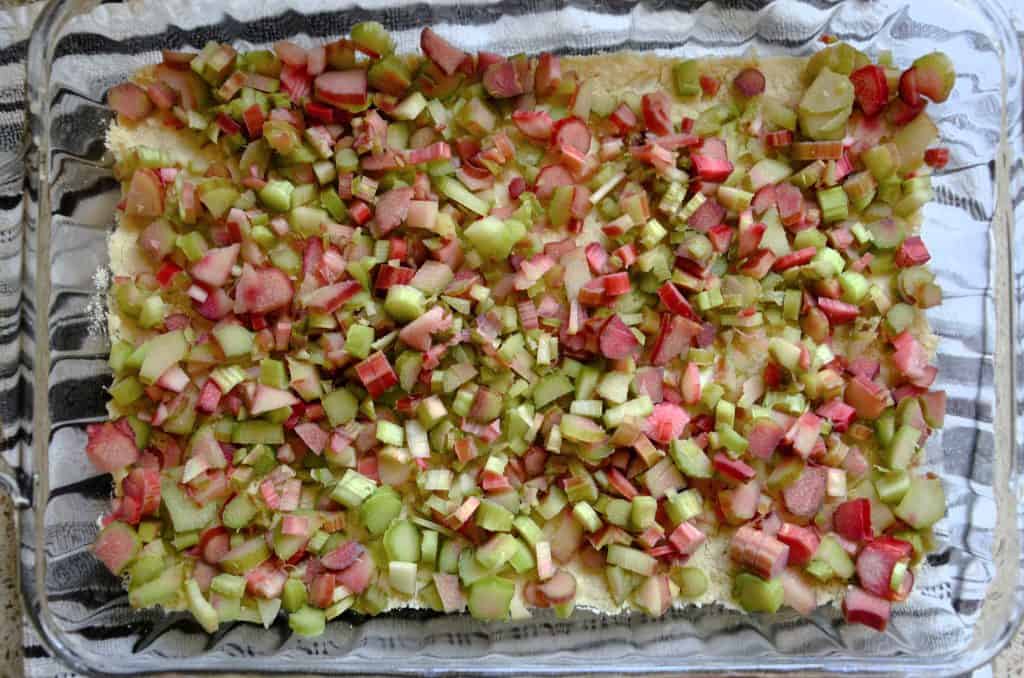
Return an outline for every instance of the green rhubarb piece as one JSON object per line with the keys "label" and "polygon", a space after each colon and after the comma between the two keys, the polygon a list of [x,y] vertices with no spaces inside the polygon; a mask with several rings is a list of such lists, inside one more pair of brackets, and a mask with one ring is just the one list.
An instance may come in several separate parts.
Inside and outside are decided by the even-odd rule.
{"label": "green rhubarb piece", "polygon": [[188,350],[188,343],[182,330],[175,330],[155,337],[146,342],[146,348],[139,372],[139,376],[143,383],[148,384],[155,383],[164,372],[184,358]]}
{"label": "green rhubarb piece", "polygon": [[839,275],[839,282],[842,289],[842,300],[853,304],[858,305],[862,302],[868,291],[869,287],[869,282],[862,274],[854,271],[845,271]]}
{"label": "green rhubarb piece", "polygon": [[476,581],[470,586],[467,599],[469,612],[474,618],[484,620],[502,620],[507,618],[515,591],[515,585],[513,581],[495,576],[489,576]]}
{"label": "green rhubarb piece", "polygon": [[163,475],[160,480],[162,501],[170,516],[175,532],[179,533],[202,529],[209,525],[217,517],[218,505],[212,502],[199,506],[189,497],[173,479]]}
{"label": "green rhubarb piece", "polygon": [[847,195],[841,186],[834,186],[830,188],[819,190],[817,194],[818,201],[822,212],[822,218],[825,223],[831,223],[844,220],[848,215],[849,205]]}
{"label": "green rhubarb piece", "polygon": [[113,372],[119,375],[126,369],[129,356],[134,352],[135,348],[133,345],[123,340],[117,340],[111,347],[108,364]]}
{"label": "green rhubarb piece", "polygon": [[607,549],[607,562],[639,575],[648,576],[654,573],[657,567],[657,560],[643,551],[618,544],[610,544]]}
{"label": "green rhubarb piece", "polygon": [[144,550],[142,554],[133,561],[128,571],[132,587],[134,588],[153,580],[166,570],[165,558],[161,555],[147,555]]}
{"label": "green rhubarb piece", "polygon": [[887,144],[873,146],[865,150],[861,156],[862,161],[876,181],[880,182],[891,176],[896,169],[897,164],[897,160],[894,156],[894,146]]}
{"label": "green rhubarb piece", "polygon": [[216,610],[213,607],[203,596],[198,584],[194,579],[189,579],[185,585],[185,590],[188,606],[190,611],[203,628],[209,633],[215,633],[219,625],[219,617]]}
{"label": "green rhubarb piece", "polygon": [[592,397],[602,376],[602,371],[596,367],[584,365],[580,370],[576,378],[575,391],[575,399],[580,400],[586,400]]}
{"label": "green rhubarb piece", "polygon": [[[793,171],[789,164],[777,159],[763,158],[753,165],[747,175],[750,183],[751,190],[756,191],[765,186],[778,183],[789,177]],[[744,208],[750,205],[750,201],[746,200]]]}
{"label": "green rhubarb piece", "polygon": [[894,438],[896,427],[896,421],[895,410],[891,408],[884,412],[876,421],[875,426],[875,433],[878,440],[883,446],[890,446]]}
{"label": "green rhubarb piece", "polygon": [[628,527],[630,523],[632,512],[632,503],[628,500],[616,498],[610,498],[604,505],[602,511],[609,522],[619,527]]}
{"label": "green rhubarb piece", "polygon": [[916,309],[912,306],[901,302],[893,305],[888,311],[885,316],[886,324],[894,335],[898,334],[909,328],[914,321],[916,314]]}
{"label": "green rhubarb piece", "polygon": [[247,540],[232,548],[218,563],[221,569],[231,574],[244,576],[271,557],[271,553],[264,536],[260,535]]}
{"label": "green rhubarb piece", "polygon": [[228,324],[221,324],[213,328],[213,333],[225,354],[229,359],[249,355],[252,350],[254,334],[240,325]]}
{"label": "green rhubarb piece", "polygon": [[364,525],[372,535],[382,535],[394,519],[402,512],[402,502],[400,496],[392,488],[385,486],[380,486],[360,504],[360,516]]}
{"label": "green rhubarb piece", "polygon": [[150,444],[150,433],[154,430],[151,426],[134,415],[131,415],[128,419],[128,424],[135,435],[135,447],[141,450],[145,450]]}
{"label": "green rhubarb piece", "polygon": [[148,543],[152,542],[160,535],[162,523],[155,520],[146,520],[140,522],[137,529],[138,536],[143,543]]}
{"label": "green rhubarb piece", "polygon": [[[741,212],[750,206],[754,196],[753,193],[729,186],[724,185],[720,185],[717,191],[717,197],[720,203],[728,209],[734,212]],[[752,168],[751,173],[754,173]]]}
{"label": "green rhubarb piece", "polygon": [[[481,137],[494,131],[498,122],[498,116],[483,100],[483,98],[474,96],[463,105],[456,115],[457,122],[473,136]],[[520,147],[520,154],[525,155],[524,148]],[[460,202],[458,198],[447,196]]]}
{"label": "green rhubarb piece", "polygon": [[194,231],[177,236],[175,246],[184,253],[189,262],[195,262],[201,259],[205,254],[209,247],[201,233]]}
{"label": "green rhubarb piece", "polygon": [[358,49],[377,57],[385,57],[393,53],[395,48],[395,42],[382,24],[374,21],[366,21],[355,24],[351,30],[351,40]]}
{"label": "green rhubarb piece", "polygon": [[407,392],[412,392],[415,386],[421,372],[423,361],[423,354],[417,351],[405,351],[399,355],[395,362],[395,371],[399,379],[399,384],[402,389]]}
{"label": "green rhubarb piece", "polygon": [[911,66],[926,72],[928,75],[941,77],[942,83],[942,88],[936,95],[935,102],[942,102],[947,99],[955,84],[956,74],[954,67],[948,56],[941,52],[933,52],[916,59]]}
{"label": "green rhubarb piece", "polygon": [[545,535],[538,525],[529,516],[521,515],[515,517],[513,521],[513,526],[515,530],[531,547],[536,545],[539,542],[545,540]]}
{"label": "green rhubarb piece", "polygon": [[801,352],[799,346],[780,337],[772,337],[769,341],[768,349],[769,353],[774,360],[791,372],[801,372],[800,363]]}
{"label": "green rhubarb piece", "polygon": [[277,212],[287,212],[291,207],[291,197],[295,187],[291,182],[284,180],[270,180],[258,192],[258,196],[263,204],[270,209]]}
{"label": "green rhubarb piece", "polygon": [[571,185],[557,186],[554,190],[548,208],[548,218],[550,225],[557,228],[561,228],[567,225],[571,216],[570,212],[575,192],[575,187]]}
{"label": "green rhubarb piece", "polygon": [[702,90],[699,83],[700,75],[700,62],[695,59],[677,61],[673,64],[672,71],[673,80],[676,90],[677,95],[684,98],[697,96],[701,94]]}
{"label": "green rhubarb piece", "polygon": [[[839,578],[845,580],[853,576],[855,569],[854,562],[835,538],[830,533],[822,538],[809,566],[819,562],[826,566],[830,572]],[[822,569],[822,565],[816,565],[814,569]]]}
{"label": "green rhubarb piece", "polygon": [[417,406],[417,419],[422,426],[428,431],[432,429],[445,418],[447,411],[441,399],[436,396],[430,396],[420,401]]}
{"label": "green rhubarb piece", "polygon": [[550,520],[560,513],[568,502],[562,489],[555,485],[548,493],[538,506],[536,511],[546,520]]}
{"label": "green rhubarb piece", "polygon": [[470,224],[464,231],[464,235],[474,249],[486,258],[494,260],[503,260],[507,258],[516,244],[526,235],[526,226],[521,222],[514,219],[502,220],[492,216],[487,216]]}
{"label": "green rhubarb piece", "polygon": [[710,582],[708,577],[703,570],[697,567],[689,566],[675,567],[670,571],[670,576],[679,588],[679,595],[684,598],[698,598],[704,595],[708,589]]}
{"label": "green rhubarb piece", "polygon": [[145,329],[151,329],[161,325],[167,313],[165,304],[159,295],[154,295],[145,299],[141,307],[138,319],[139,326]]}
{"label": "green rhubarb piece", "polygon": [[383,541],[389,560],[413,563],[418,561],[420,556],[420,530],[409,520],[396,520],[385,531]]}
{"label": "green rhubarb piece", "polygon": [[592,420],[578,415],[564,414],[559,424],[559,428],[564,439],[580,443],[589,444],[602,442],[606,437],[605,430],[598,424]]}
{"label": "green rhubarb piece", "polygon": [[[438,181],[438,191],[445,197],[459,204],[482,217],[486,217],[490,210],[488,203],[470,192],[463,184],[453,177],[441,177]],[[492,258],[507,258],[507,252],[504,257],[496,256]],[[501,223],[499,219],[491,218],[496,222]]]}
{"label": "green rhubarb piece", "polygon": [[419,92],[412,92],[397,105],[394,112],[393,117],[399,120],[413,121],[428,107],[429,101]]}
{"label": "green rhubarb piece", "polygon": [[370,615],[375,615],[383,612],[388,605],[390,597],[387,590],[382,586],[375,584],[364,592],[359,602],[359,609],[364,613]]}
{"label": "green rhubarb piece", "polygon": [[597,395],[609,402],[618,405],[622,404],[628,399],[629,387],[633,380],[633,375],[628,372],[607,372],[601,379],[596,389]]}
{"label": "green rhubarb piece", "polygon": [[658,506],[657,501],[654,497],[645,495],[636,495],[631,502],[631,508],[630,521],[632,528],[638,531],[643,531],[655,524],[657,510]]}
{"label": "green rhubarb piece", "polygon": [[328,393],[323,397],[321,403],[332,427],[337,427],[346,424],[354,419],[358,410],[358,399],[347,389],[342,387]]}
{"label": "green rhubarb piece", "polygon": [[291,275],[298,275],[301,270],[302,260],[301,255],[285,243],[281,243],[269,252],[270,259],[274,266]]}
{"label": "green rhubarb piece", "polygon": [[590,504],[585,501],[580,501],[573,506],[573,516],[584,528],[588,532],[595,532],[602,527],[602,522],[598,514]]}
{"label": "green rhubarb piece", "polygon": [[416,562],[390,561],[388,571],[388,582],[392,588],[399,593],[408,596],[413,596],[416,592],[416,577],[418,568]]}
{"label": "green rhubarb piece", "polygon": [[769,489],[776,490],[780,490],[793,484],[803,473],[805,464],[803,460],[796,456],[785,458],[773,468],[768,478],[767,483]]}
{"label": "green rhubarb piece", "polygon": [[918,429],[908,425],[901,425],[896,431],[888,448],[886,455],[887,466],[892,469],[897,470],[905,469],[909,467],[916,453],[921,433]]}
{"label": "green rhubarb piece", "polygon": [[927,114],[917,115],[917,116],[905,125],[898,127],[891,141],[899,151],[900,164],[899,171],[904,174],[909,173],[922,164],[925,150],[932,146],[939,136],[939,130]]}
{"label": "green rhubarb piece", "polygon": [[222,518],[224,525],[232,529],[241,529],[248,525],[256,515],[258,511],[257,507],[247,494],[243,493],[238,493],[225,506],[223,511]]}
{"label": "green rhubarb piece", "polygon": [[272,470],[276,467],[277,463],[274,452],[266,444],[257,444],[251,448],[244,458],[244,463],[252,467],[254,473],[260,476],[264,475]]}
{"label": "green rhubarb piece", "polygon": [[228,393],[237,385],[245,381],[247,374],[239,365],[231,365],[216,368],[211,372],[210,377],[217,385],[222,393]]}
{"label": "green rhubarb piece", "polygon": [[117,404],[123,407],[129,406],[136,402],[144,394],[144,387],[140,381],[131,375],[130,377],[118,380],[108,390],[111,396]]}
{"label": "green rhubarb piece", "polygon": [[536,561],[534,557],[533,550],[521,540],[515,538],[515,551],[508,561],[508,562],[516,573],[523,574],[532,570],[536,567]]}
{"label": "green rhubarb piece", "polygon": [[608,586],[608,590],[616,604],[621,605],[629,596],[634,589],[639,585],[641,578],[632,572],[616,566],[610,566],[605,569],[606,581]]}
{"label": "green rhubarb piece", "polygon": [[438,556],[439,533],[433,530],[426,530],[421,534],[420,547],[419,562],[429,568],[433,569]]}
{"label": "green rhubarb piece", "polygon": [[[619,427],[627,417],[632,417],[642,419],[650,416],[653,410],[653,404],[649,396],[644,395],[628,401],[618,406],[606,409],[603,418],[603,422],[606,427],[610,429]],[[603,439],[604,435],[604,431],[598,427],[601,432],[601,436],[591,441],[585,440],[581,442],[596,442]]]}
{"label": "green rhubarb piece", "polygon": [[324,610],[323,610],[306,605],[297,611],[290,614],[288,618],[289,628],[298,635],[306,637],[316,637],[322,635],[325,629],[326,619]]}
{"label": "green rhubarb piece", "polygon": [[825,561],[821,560],[813,560],[805,566],[805,572],[821,582],[827,582],[835,577],[835,573]]}
{"label": "green rhubarb piece", "polygon": [[825,140],[841,138],[845,130],[845,124],[851,113],[854,99],[853,85],[848,77],[835,72],[828,68],[823,68],[802,96],[798,109],[800,127],[805,136],[817,140]]}
{"label": "green rhubarb piece", "polygon": [[945,513],[946,505],[945,495],[940,478],[935,477],[918,477],[911,479],[909,489],[894,510],[895,515],[916,530],[929,528],[942,518]]}
{"label": "green rhubarb piece", "polygon": [[480,504],[474,515],[475,522],[479,527],[492,532],[509,532],[512,528],[513,514],[503,506],[494,501],[485,498]]}
{"label": "green rhubarb piece", "polygon": [[[291,227],[294,231],[301,235],[308,236],[315,236],[321,233],[323,224],[330,220],[325,210],[304,205],[300,205],[292,208],[289,213],[288,220]],[[295,194],[293,194],[293,203],[294,199]]]}
{"label": "green rhubarb piece", "polygon": [[666,511],[672,524],[676,526],[699,515],[703,509],[703,501],[700,492],[695,489],[688,489],[682,492],[672,492],[667,494]]}
{"label": "green rhubarb piece", "polygon": [[211,581],[210,586],[213,591],[221,595],[232,598],[240,598],[244,595],[246,588],[246,581],[245,577],[222,573],[215,576]]}
{"label": "green rhubarb piece", "polygon": [[754,613],[758,612],[775,613],[782,606],[784,594],[781,582],[777,579],[765,580],[753,574],[743,572],[736,575],[734,579],[733,596],[736,601],[745,611]]}
{"label": "green rhubarb piece", "polygon": [[131,587],[129,591],[129,602],[133,608],[140,609],[165,604],[172,608],[183,602],[184,566],[181,562],[171,567],[166,568],[159,576],[138,586]]}
{"label": "green rhubarb piece", "polygon": [[538,381],[533,390],[533,397],[534,405],[539,409],[544,407],[567,394],[573,392],[573,386],[569,379],[564,375],[559,373],[554,373]]}
{"label": "green rhubarb piece", "polygon": [[285,583],[282,595],[282,606],[286,611],[291,613],[296,612],[306,605],[308,601],[307,589],[301,580],[293,578],[289,578]]}
{"label": "green rhubarb piece", "polygon": [[142,302],[144,301],[145,295],[134,283],[127,281],[125,282],[115,282],[112,289],[112,295],[115,302],[120,311],[131,317],[137,317],[141,309]]}
{"label": "green rhubarb piece", "polygon": [[764,98],[762,101],[763,112],[765,119],[780,129],[787,129],[791,131],[795,131],[797,123],[797,114],[793,109],[772,98]]}
{"label": "green rhubarb piece", "polygon": [[[349,329],[346,338],[345,351],[359,359],[365,359],[371,351],[371,346],[374,340],[374,330],[370,326],[359,324],[353,324]],[[393,315],[389,309],[388,313]],[[420,298],[422,301],[422,294]]]}
{"label": "green rhubarb piece", "polygon": [[259,379],[262,384],[280,389],[288,389],[288,380],[284,364],[279,360],[268,358],[264,358],[260,363],[260,374]]}
{"label": "green rhubarb piece", "polygon": [[882,502],[892,505],[899,504],[910,488],[911,480],[909,474],[904,470],[891,471],[878,473],[874,480],[875,488],[879,498]]}
{"label": "green rhubarb piece", "polygon": [[676,439],[671,441],[669,454],[679,471],[690,478],[710,478],[712,474],[711,463],[704,451],[691,439]]}
{"label": "green rhubarb piece", "polygon": [[377,440],[385,444],[397,447],[401,447],[404,443],[404,431],[402,427],[389,421],[381,420],[377,422],[376,435]]}
{"label": "green rhubarb piece", "polygon": [[283,425],[261,420],[247,420],[239,422],[232,434],[231,443],[245,445],[263,444],[268,445],[279,445],[284,443]]}
{"label": "green rhubarb piece", "polygon": [[182,551],[196,545],[199,541],[199,531],[190,531],[192,532],[179,533],[175,535],[171,543],[172,546],[178,551]]}
{"label": "green rhubarb piece", "polygon": [[843,270],[845,266],[845,261],[839,252],[829,247],[822,247],[815,255],[808,266],[820,277],[826,279],[830,279],[839,275]]}
{"label": "green rhubarb piece", "polygon": [[392,318],[401,323],[408,323],[422,315],[425,311],[425,298],[422,292],[414,287],[406,285],[393,285],[389,288],[385,303],[385,310]]}
{"label": "green rhubarb piece", "polygon": [[724,396],[725,390],[721,385],[713,382],[710,382],[702,387],[701,404],[710,410],[716,409],[718,401]]}
{"label": "green rhubarb piece", "polygon": [[511,534],[501,533],[495,535],[476,550],[475,555],[477,561],[487,572],[494,572],[501,568],[514,556],[518,549],[517,545],[518,541]]}
{"label": "green rhubarb piece", "polygon": [[[269,628],[276,618],[281,608],[281,598],[267,599],[260,598],[255,600],[257,618],[253,623],[261,623],[265,628]],[[248,609],[247,606],[242,608],[244,610]]]}
{"label": "green rhubarb piece", "polygon": [[212,216],[216,219],[220,219],[224,217],[238,199],[240,195],[238,191],[230,187],[217,187],[209,190],[204,190],[200,192],[200,200],[207,208]]}
{"label": "green rhubarb piece", "polygon": [[494,573],[490,570],[484,567],[476,557],[475,553],[475,549],[467,548],[461,551],[458,557],[458,575],[463,586],[467,587],[471,586],[476,582]]}

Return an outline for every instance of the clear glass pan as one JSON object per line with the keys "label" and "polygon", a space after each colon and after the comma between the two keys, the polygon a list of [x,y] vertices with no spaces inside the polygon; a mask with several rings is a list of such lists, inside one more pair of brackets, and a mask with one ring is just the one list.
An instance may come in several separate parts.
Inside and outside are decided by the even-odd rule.
{"label": "clear glass pan", "polygon": [[[1024,234],[1021,209],[1021,51],[1005,14],[989,0],[801,0],[655,3],[515,0],[418,4],[396,0],[339,1],[165,0],[103,4],[81,0],[52,0],[41,15],[29,47],[29,95],[37,165],[29,178],[21,344],[23,387],[20,447],[4,456],[17,468],[6,484],[23,495],[27,506],[20,514],[22,584],[26,611],[51,650],[78,672],[100,675],[219,672],[482,675],[730,672],[951,674],[967,670],[990,659],[1012,635],[1024,606],[1021,569],[1020,446],[1016,426],[1024,399],[1014,384],[1024,331],[1015,318],[1024,298],[1022,265],[1012,254]],[[871,53],[889,48],[899,64],[936,48],[950,54],[960,73],[954,95],[934,112],[953,160],[935,179],[937,199],[927,208],[925,234],[947,302],[929,314],[940,340],[938,385],[950,395],[946,428],[927,444],[928,467],[943,477],[951,507],[936,531],[943,545],[929,558],[910,603],[898,607],[885,635],[845,624],[832,607],[804,619],[793,612],[749,617],[717,607],[673,611],[662,619],[577,613],[567,621],[542,613],[527,621],[495,625],[425,613],[398,613],[376,618],[342,617],[318,640],[294,638],[281,620],[269,630],[235,624],[210,637],[183,616],[131,611],[121,587],[87,552],[109,493],[109,478],[95,475],[83,457],[85,424],[103,418],[107,372],[104,307],[108,239],[119,190],[102,142],[110,114],[103,104],[105,90],[141,66],[158,61],[160,48],[198,50],[209,38],[252,49],[286,37],[308,46],[346,32],[355,23],[372,17],[396,32],[403,52],[417,48],[419,28],[428,24],[466,49],[575,53],[627,49],[691,56],[738,55],[754,47],[762,54],[809,54],[823,33],[834,34]]]}

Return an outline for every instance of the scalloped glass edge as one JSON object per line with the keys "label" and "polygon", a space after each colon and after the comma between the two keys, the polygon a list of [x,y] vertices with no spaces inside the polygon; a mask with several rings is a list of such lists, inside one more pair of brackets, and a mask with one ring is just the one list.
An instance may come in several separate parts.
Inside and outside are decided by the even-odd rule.
{"label": "scalloped glass edge", "polygon": [[[554,14],[554,23],[534,20],[552,3],[516,2],[416,5],[370,1],[342,12],[321,0],[302,3],[302,11],[277,12],[269,3],[215,2],[109,5],[73,0],[52,0],[40,16],[29,47],[29,105],[39,173],[29,177],[26,231],[23,360],[31,378],[33,451],[23,445],[18,471],[35,499],[21,518],[23,591],[26,612],[49,648],[70,667],[95,676],[171,672],[370,673],[378,674],[463,673],[480,675],[731,672],[949,673],[966,671],[990,659],[1011,636],[1024,603],[1019,557],[1022,512],[1017,503],[1021,447],[1015,413],[999,403],[1024,403],[1015,388],[1016,353],[1024,334],[1015,316],[1024,298],[1024,272],[1012,253],[1024,219],[1010,199],[1021,192],[1021,52],[1006,16],[988,0],[948,1],[949,13],[974,12],[985,30],[914,23],[900,7],[921,11],[926,2],[831,3],[812,0],[722,7],[713,3],[656,4],[572,2]],[[952,235],[951,274],[965,273],[964,290],[976,290],[980,308],[965,309],[961,327],[955,310],[937,320],[942,328],[961,329],[954,339],[981,344],[975,359],[977,394],[967,428],[978,441],[989,431],[992,449],[977,446],[956,494],[969,505],[945,521],[949,540],[993,555],[997,562],[971,556],[963,566],[981,568],[983,590],[965,601],[977,610],[968,627],[958,613],[933,607],[922,594],[895,616],[894,631],[881,638],[843,624],[834,609],[818,612],[806,623],[793,613],[747,617],[717,609],[675,611],[665,618],[608,617],[582,612],[565,621],[545,613],[525,622],[484,625],[466,618],[404,613],[375,619],[336,621],[323,639],[308,641],[292,638],[280,624],[267,631],[249,627],[226,628],[211,639],[180,617],[150,612],[126,613],[116,595],[68,627],[59,623],[46,575],[63,576],[62,562],[79,553],[89,531],[66,538],[73,548],[54,551],[48,516],[77,483],[50,483],[64,468],[60,436],[96,417],[75,399],[65,414],[56,389],[77,378],[101,387],[103,370],[93,365],[65,376],[62,366],[89,353],[91,335],[82,340],[85,349],[63,351],[57,331],[68,316],[59,306],[82,290],[64,285],[68,263],[61,255],[69,222],[94,230],[105,226],[102,215],[93,224],[76,209],[76,186],[64,176],[75,165],[102,167],[94,136],[102,127],[62,129],[80,109],[99,108],[103,89],[155,54],[144,32],[156,27],[165,36],[196,49],[206,38],[233,38],[237,47],[290,35],[302,42],[336,33],[370,15],[400,29],[400,47],[414,49],[414,29],[431,22],[467,47],[513,52],[558,47],[579,53],[611,44],[674,54],[738,54],[752,44],[769,53],[808,53],[821,32],[835,33],[856,43],[884,12],[885,39],[901,39],[897,29],[926,28],[919,41],[963,38],[999,52],[999,73],[968,70],[958,84],[986,82],[990,109],[944,107],[939,127],[966,135],[968,141],[953,145],[953,167],[979,177],[951,178],[943,208],[977,214],[989,246],[980,276],[957,266],[971,267],[970,228]],[[928,620],[944,613],[963,627],[948,632],[970,640],[941,654],[913,645],[918,616]],[[90,616],[119,613],[121,629],[141,631],[133,642],[88,624]],[[808,630],[828,640],[814,655],[793,650],[794,637]],[[940,470],[956,464],[946,445],[929,447],[929,460]],[[961,572],[956,585],[971,591],[972,577]],[[110,583],[86,579],[103,596]],[[166,657],[169,648],[193,652],[193,656]],[[872,648],[882,645],[895,656],[872,656]],[[233,19],[209,25],[229,9]],[[78,23],[94,28],[87,36],[78,32]],[[73,531],[81,522],[53,525]],[[258,655],[273,638],[272,654]],[[57,67],[66,80],[50,81]],[[418,650],[428,640],[434,653]],[[991,81],[1001,90],[995,103]],[[993,458],[974,460],[980,450]],[[85,148],[78,158],[67,149]],[[971,531],[983,534],[973,545]]]}

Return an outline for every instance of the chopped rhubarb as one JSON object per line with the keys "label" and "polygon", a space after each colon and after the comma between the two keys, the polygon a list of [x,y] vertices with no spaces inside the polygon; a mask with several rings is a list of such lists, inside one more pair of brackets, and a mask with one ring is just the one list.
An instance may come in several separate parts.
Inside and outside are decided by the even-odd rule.
{"label": "chopped rhubarb", "polygon": [[[307,48],[286,40],[248,54],[212,41],[198,54],[164,51],[163,63],[108,92],[124,240],[112,260],[111,420],[86,426],[85,454],[114,484],[93,552],[115,575],[126,575],[132,606],[187,607],[206,630],[235,618],[269,624],[282,608],[297,635],[319,635],[345,609],[369,616],[413,604],[496,622],[550,606],[563,617],[579,604],[663,615],[677,601],[728,602],[750,612],[773,613],[784,604],[811,615],[826,581],[852,582],[843,603],[846,619],[884,629],[893,603],[910,596],[929,531],[946,512],[942,481],[917,469],[928,435],[943,423],[947,403],[924,312],[943,301],[925,241],[930,172],[950,160],[925,104],[947,100],[957,77],[948,59],[937,51],[897,69],[839,44],[780,75],[751,61],[650,60],[658,82],[670,75],[673,91],[618,82],[613,68],[596,77],[588,57],[470,52],[442,37],[445,26],[421,27],[418,56],[401,54],[381,23],[360,21],[347,37]],[[183,153],[206,142],[201,161]]]}
{"label": "chopped rhubarb", "polygon": [[772,578],[780,574],[787,564],[789,557],[789,547],[779,540],[751,527],[744,525],[737,530],[731,540],[729,548],[730,557],[736,562],[765,578]]}
{"label": "chopped rhubarb", "polygon": [[880,632],[885,631],[891,614],[891,603],[887,600],[867,592],[857,587],[848,587],[842,605],[844,617],[848,622],[862,624]]}
{"label": "chopped rhubarb", "polygon": [[884,70],[881,66],[870,64],[857,69],[849,76],[853,84],[856,100],[865,114],[869,116],[874,116],[884,108],[889,98],[889,92],[887,78]]}

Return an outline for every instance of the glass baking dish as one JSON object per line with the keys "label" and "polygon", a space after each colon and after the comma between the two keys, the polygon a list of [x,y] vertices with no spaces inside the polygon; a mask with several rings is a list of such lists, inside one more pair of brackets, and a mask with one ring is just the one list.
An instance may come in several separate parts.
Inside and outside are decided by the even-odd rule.
{"label": "glass baking dish", "polygon": [[[257,2],[249,0],[152,1],[102,4],[86,0],[52,0],[41,14],[30,44],[27,74],[36,162],[27,198],[22,354],[27,381],[21,414],[26,431],[8,487],[25,496],[20,518],[22,583],[26,612],[51,651],[77,671],[100,676],[216,672],[487,675],[712,672],[959,673],[989,660],[1013,634],[1024,604],[1018,496],[1022,448],[1016,427],[1024,396],[1014,385],[1024,332],[1015,319],[1024,298],[1024,267],[1012,254],[1024,236],[1021,178],[1021,52],[1007,17],[989,0],[779,0],[770,3],[537,1],[415,3],[398,0]],[[927,208],[924,232],[947,301],[928,313],[939,337],[939,386],[950,394],[946,428],[928,442],[927,465],[944,479],[950,510],[936,531],[942,546],[930,557],[909,604],[899,606],[885,635],[845,624],[835,608],[823,608],[807,619],[792,613],[747,616],[716,606],[675,610],[659,620],[638,615],[609,617],[581,611],[564,621],[543,610],[530,620],[488,625],[466,617],[407,612],[372,618],[342,616],[317,640],[295,638],[281,619],[270,630],[238,624],[209,636],[185,616],[131,610],[120,584],[87,552],[111,489],[107,476],[96,476],[83,455],[85,424],[102,419],[109,378],[104,295],[109,280],[107,244],[119,191],[103,144],[110,113],[103,104],[105,90],[141,66],[158,61],[160,48],[198,50],[210,38],[252,49],[286,37],[304,45],[322,42],[369,18],[394,30],[402,52],[417,49],[419,29],[427,24],[467,50],[577,53],[625,49],[691,56],[739,55],[755,48],[760,54],[810,54],[823,33],[833,34],[869,52],[891,49],[900,64],[938,47],[951,55],[960,75],[952,98],[934,111],[952,162],[935,176],[936,202]]]}

